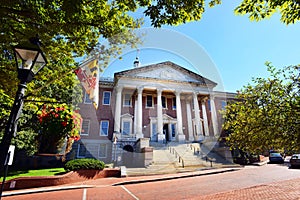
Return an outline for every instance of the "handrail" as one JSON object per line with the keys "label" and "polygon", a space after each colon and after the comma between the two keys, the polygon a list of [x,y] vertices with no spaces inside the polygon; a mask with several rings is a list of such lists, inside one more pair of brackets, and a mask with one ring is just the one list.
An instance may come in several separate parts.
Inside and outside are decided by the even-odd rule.
{"label": "handrail", "polygon": [[173,156],[174,154],[176,159],[178,156],[178,162],[181,163],[183,168],[184,168],[184,161],[182,157],[180,155],[175,149],[176,148],[173,148],[168,145],[168,147],[170,151],[171,154],[172,152]]}
{"label": "handrail", "polygon": [[212,168],[213,164],[212,166],[213,160],[207,156],[205,156],[206,162],[208,162],[209,161]]}
{"label": "handrail", "polygon": [[190,143],[190,148],[194,153],[195,155],[197,153],[199,156],[200,152],[200,148],[196,147],[191,144]]}
{"label": "handrail", "polygon": [[[202,155],[202,151],[199,150],[201,149],[194,146],[191,144],[190,143],[190,148],[194,153],[195,155],[197,151],[198,155]],[[205,155],[205,158],[206,162],[210,162],[210,165],[212,168],[214,160],[213,159],[208,157],[208,155]]]}

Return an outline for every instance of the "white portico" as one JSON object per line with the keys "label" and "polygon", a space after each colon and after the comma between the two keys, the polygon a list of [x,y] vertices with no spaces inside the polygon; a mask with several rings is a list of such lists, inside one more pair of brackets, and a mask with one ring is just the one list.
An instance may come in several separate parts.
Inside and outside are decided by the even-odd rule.
{"label": "white portico", "polygon": [[158,64],[150,65],[120,72],[115,74],[115,84],[113,94],[115,98],[114,123],[114,135],[120,138],[150,138],[151,141],[163,142],[168,141],[196,141],[203,140],[203,136],[213,136],[219,134],[219,129],[217,111],[213,96],[213,89],[217,84],[201,76],[183,68],[171,62],[164,62]]}

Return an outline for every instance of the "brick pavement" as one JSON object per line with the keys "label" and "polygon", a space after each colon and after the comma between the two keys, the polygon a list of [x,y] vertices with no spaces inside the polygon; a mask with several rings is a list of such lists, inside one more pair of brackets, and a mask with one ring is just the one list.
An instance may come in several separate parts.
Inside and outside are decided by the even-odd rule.
{"label": "brick pavement", "polygon": [[247,188],[240,189],[227,192],[217,193],[218,194],[207,195],[195,198],[195,199],[200,200],[204,199],[207,200],[300,200],[300,179],[291,179],[291,180],[276,182],[268,184],[259,185]]}
{"label": "brick pavement", "polygon": [[[198,193],[198,195],[191,199],[210,200],[259,200],[300,200],[300,178],[281,181],[265,184],[257,185],[252,187],[248,187],[229,191],[206,195],[202,195]],[[93,188],[97,189],[98,188],[109,186],[117,184],[121,182],[134,182],[137,180],[143,182],[149,180],[165,178],[168,179],[172,175],[155,176],[136,177],[118,178],[110,178],[94,180],[86,181],[77,184],[83,188],[89,188],[89,191],[94,191]],[[48,193],[41,193],[41,195],[48,195],[49,198],[54,199],[54,194],[57,194],[59,197],[59,193],[51,193],[51,195]],[[20,196],[16,195],[18,196],[4,197],[4,199],[15,199],[18,197],[23,200],[24,196]],[[184,173],[180,175],[176,174],[179,176],[188,175],[188,173]],[[54,191],[63,192],[59,190],[52,188]],[[129,199],[122,196],[125,198],[117,198],[120,199]],[[112,189],[111,187],[106,187],[110,190]],[[29,194],[27,198],[31,199],[30,196]],[[91,187],[91,188],[83,186],[85,185]],[[8,190],[4,193],[10,193]],[[117,187],[112,188],[114,189],[118,189]],[[122,194],[124,196],[124,190]],[[89,193],[90,196],[93,193]],[[37,193],[33,195],[38,195]]]}

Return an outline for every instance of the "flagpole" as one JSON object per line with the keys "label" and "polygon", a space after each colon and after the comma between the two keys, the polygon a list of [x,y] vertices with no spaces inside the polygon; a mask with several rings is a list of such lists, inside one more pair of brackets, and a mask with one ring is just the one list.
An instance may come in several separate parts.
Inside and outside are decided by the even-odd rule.
{"label": "flagpole", "polygon": [[79,65],[79,67],[85,66],[85,65],[94,60],[99,59],[95,56],[93,57],[92,57],[86,60]]}

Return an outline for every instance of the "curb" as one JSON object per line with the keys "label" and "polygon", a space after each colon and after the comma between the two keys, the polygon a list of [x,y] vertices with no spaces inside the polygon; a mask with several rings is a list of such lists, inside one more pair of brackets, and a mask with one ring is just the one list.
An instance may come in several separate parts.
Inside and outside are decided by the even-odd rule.
{"label": "curb", "polygon": [[[221,168],[217,169],[210,169],[198,171],[190,172],[186,172],[177,174],[167,175],[161,175],[161,177],[144,178],[140,179],[124,181],[119,182],[111,184],[109,185],[113,186],[117,186],[142,183],[151,182],[170,180],[193,177],[197,176],[201,176],[217,174],[236,171],[241,169],[243,168],[231,168],[223,169],[225,168],[219,169]],[[13,196],[17,195],[32,194],[36,193],[49,192],[65,190],[80,189],[97,187],[97,185],[76,185],[72,186],[61,186],[49,187],[37,188],[27,189],[15,191],[5,191],[2,193],[2,197]]]}
{"label": "curb", "polygon": [[256,162],[251,164],[251,165],[260,166],[266,165],[268,162],[269,161],[265,161],[261,162]]}
{"label": "curb", "polygon": [[175,175],[163,177],[148,179],[134,180],[128,181],[124,181],[117,183],[112,184],[112,186],[126,185],[133,184],[143,183],[148,182],[152,182],[168,180],[172,180],[182,178],[187,178],[191,177],[200,176],[210,175],[223,173],[227,172],[231,172],[236,171],[241,169],[233,168],[231,169],[227,169],[218,171],[214,171],[206,173],[199,173],[195,172],[193,173],[189,172],[189,174],[183,175]]}
{"label": "curb", "polygon": [[2,197],[12,196],[19,195],[30,194],[46,192],[59,191],[65,190],[78,189],[87,188],[91,188],[96,187],[93,185],[82,185],[78,186],[61,186],[51,187],[37,188],[27,189],[15,191],[5,191],[2,193]]}

